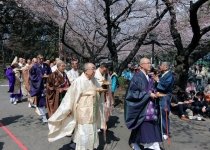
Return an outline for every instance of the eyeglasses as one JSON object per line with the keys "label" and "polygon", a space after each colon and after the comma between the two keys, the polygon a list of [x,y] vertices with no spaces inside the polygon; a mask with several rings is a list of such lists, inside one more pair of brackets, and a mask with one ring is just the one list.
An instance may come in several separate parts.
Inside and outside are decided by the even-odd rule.
{"label": "eyeglasses", "polygon": [[152,64],[149,62],[147,63],[141,63],[144,64]]}
{"label": "eyeglasses", "polygon": [[88,70],[96,70],[96,68],[88,68],[90,69],[85,69]]}

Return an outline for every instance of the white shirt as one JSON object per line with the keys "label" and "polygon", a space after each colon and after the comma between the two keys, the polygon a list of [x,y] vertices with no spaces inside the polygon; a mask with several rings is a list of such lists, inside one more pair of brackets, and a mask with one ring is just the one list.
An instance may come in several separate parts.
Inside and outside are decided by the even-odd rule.
{"label": "white shirt", "polygon": [[162,77],[170,71],[166,71],[161,77]]}
{"label": "white shirt", "polygon": [[54,65],[51,69],[52,72],[55,72],[57,69],[57,65]]}
{"label": "white shirt", "polygon": [[23,65],[23,64],[19,62],[18,64],[21,68]]}
{"label": "white shirt", "polygon": [[74,70],[73,67],[71,70],[66,73],[68,78],[71,84],[78,76],[79,78],[79,75],[78,70]]}

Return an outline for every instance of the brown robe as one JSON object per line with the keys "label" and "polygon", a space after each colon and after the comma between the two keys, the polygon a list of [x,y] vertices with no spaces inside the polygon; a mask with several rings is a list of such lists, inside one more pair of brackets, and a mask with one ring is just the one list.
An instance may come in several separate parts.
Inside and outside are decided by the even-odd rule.
{"label": "brown robe", "polygon": [[[30,76],[29,72],[32,66],[31,64],[30,66],[26,66],[25,69],[24,68],[22,73],[25,87],[28,92],[30,91],[30,81],[29,74]],[[36,96],[32,97],[29,95],[28,94],[28,99],[29,103],[31,103],[35,105],[37,105],[37,97]]]}
{"label": "brown robe", "polygon": [[48,109],[48,116],[50,117],[52,116],[59,106],[60,102],[60,98],[63,98],[65,95],[66,91],[63,91],[61,94],[59,91],[60,88],[69,87],[70,83],[68,79],[66,74],[64,72],[64,76],[62,76],[60,72],[57,69],[56,71],[50,74],[47,80],[46,87],[46,105]]}

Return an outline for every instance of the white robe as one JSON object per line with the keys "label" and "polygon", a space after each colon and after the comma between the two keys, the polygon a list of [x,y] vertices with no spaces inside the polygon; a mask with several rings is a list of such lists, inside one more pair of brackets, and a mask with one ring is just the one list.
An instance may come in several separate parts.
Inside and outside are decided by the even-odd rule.
{"label": "white robe", "polygon": [[[90,89],[95,89],[96,91],[96,88],[100,87],[98,83],[94,77],[90,80],[86,77],[84,73],[74,81],[68,90],[59,107],[53,115],[48,119],[48,123],[49,131],[48,138],[49,142],[52,142],[66,136],[66,135],[70,135],[74,131],[73,141],[76,143],[76,150],[85,150],[90,149],[97,148],[99,144],[98,140],[97,129],[100,125],[101,124],[100,119],[97,119],[95,123],[79,124],[78,121],[77,116],[78,118],[77,107],[81,106],[79,104],[81,96]],[[99,110],[97,110],[97,118],[100,118]],[[98,99],[98,106],[100,101]],[[99,99],[99,94],[98,97]]]}
{"label": "white robe", "polygon": [[71,84],[77,77],[79,77],[79,75],[78,70],[74,71],[76,70],[72,69],[71,70],[67,72],[67,76]]}
{"label": "white robe", "polygon": [[[108,121],[108,118],[107,113],[111,114],[109,113],[111,113],[111,109],[110,104],[111,106],[111,102],[110,99],[111,101],[110,95],[111,97],[111,86],[109,86],[109,90],[108,93],[109,93],[108,97],[108,101],[109,102],[105,103],[105,98],[104,93],[101,93],[100,100],[101,104],[99,108],[100,112],[100,116],[102,116],[101,118],[101,122],[103,122],[103,125],[102,123],[100,128],[102,129],[106,129],[105,124],[106,121]],[[105,80],[105,75],[102,75],[99,70],[99,68],[98,68],[95,73],[95,77],[102,88],[102,85],[104,78]],[[109,74],[108,75],[108,82],[112,83],[111,82],[111,78]]]}

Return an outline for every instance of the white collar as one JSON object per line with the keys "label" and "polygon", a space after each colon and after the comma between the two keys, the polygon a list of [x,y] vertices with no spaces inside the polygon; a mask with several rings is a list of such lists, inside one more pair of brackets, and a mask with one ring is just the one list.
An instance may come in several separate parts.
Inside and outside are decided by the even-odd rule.
{"label": "white collar", "polygon": [[170,71],[166,71],[161,77],[162,77]]}

